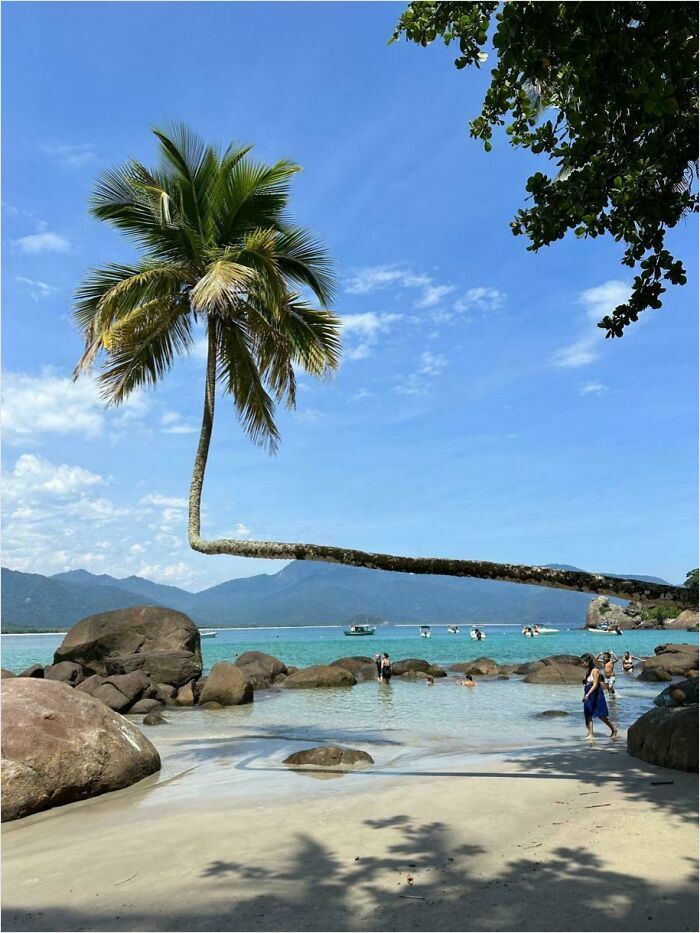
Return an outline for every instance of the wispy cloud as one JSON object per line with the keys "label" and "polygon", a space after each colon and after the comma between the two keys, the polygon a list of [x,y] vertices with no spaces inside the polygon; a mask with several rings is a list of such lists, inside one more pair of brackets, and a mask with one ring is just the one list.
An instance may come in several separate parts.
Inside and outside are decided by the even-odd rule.
{"label": "wispy cloud", "polygon": [[33,234],[27,235],[14,241],[22,253],[33,255],[50,252],[53,253],[60,253],[67,252],[70,248],[70,243],[65,237],[47,230]]}
{"label": "wispy cloud", "polygon": [[419,309],[425,309],[433,307],[439,304],[443,298],[452,293],[456,288],[451,285],[426,285],[423,290],[422,296],[414,303],[414,308]]}
{"label": "wispy cloud", "polygon": [[88,143],[76,144],[54,142],[41,145],[41,151],[55,164],[65,168],[73,169],[82,167],[92,162],[96,157],[94,145]]}
{"label": "wispy cloud", "polygon": [[399,265],[378,265],[357,270],[346,282],[345,291],[350,294],[365,295],[391,287],[419,291],[418,296],[413,303],[414,308],[421,310],[435,307],[448,295],[455,291],[455,286],[449,283],[437,283],[432,276],[422,272],[418,273]]}
{"label": "wispy cloud", "polygon": [[173,411],[167,411],[162,414],[160,421],[161,427],[161,432],[167,434],[190,434],[195,433],[198,429],[197,425],[188,420],[184,419],[180,413]]}
{"label": "wispy cloud", "polygon": [[505,306],[507,298],[505,293],[496,288],[480,286],[469,289],[462,297],[456,300],[453,306],[456,311],[461,312],[475,311],[488,312],[493,312],[499,310]]}
{"label": "wispy cloud", "polygon": [[366,358],[371,355],[381,336],[389,332],[396,322],[402,319],[402,314],[383,314],[375,312],[364,312],[357,314],[345,315],[341,318],[344,339],[347,344],[345,358],[349,360],[358,360]]}
{"label": "wispy cloud", "polygon": [[607,386],[600,382],[596,381],[591,381],[581,386],[579,394],[583,396],[588,395],[599,395],[607,391]]}
{"label": "wispy cloud", "polygon": [[24,290],[28,292],[35,302],[48,297],[52,294],[56,293],[58,289],[42,281],[22,276],[16,276],[16,281]]}
{"label": "wispy cloud", "polygon": [[603,331],[596,326],[599,320],[629,298],[630,290],[629,285],[619,280],[611,280],[599,286],[586,290],[579,295],[578,304],[584,308],[585,320],[582,332],[578,339],[556,351],[552,358],[552,364],[558,368],[578,368],[590,364],[599,358],[603,344],[604,336]]}
{"label": "wispy cloud", "polygon": [[419,396],[428,394],[431,381],[439,376],[449,364],[448,359],[443,355],[426,351],[421,354],[419,365],[416,371],[403,379],[394,386],[392,391],[397,394],[412,396]]}

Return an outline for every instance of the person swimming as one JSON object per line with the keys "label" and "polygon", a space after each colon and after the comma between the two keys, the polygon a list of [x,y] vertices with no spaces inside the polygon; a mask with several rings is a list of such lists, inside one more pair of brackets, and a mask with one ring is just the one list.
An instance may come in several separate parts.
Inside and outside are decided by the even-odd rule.
{"label": "person swimming", "polygon": [[628,673],[633,673],[635,668],[634,661],[642,661],[643,659],[636,656],[632,656],[629,651],[625,651],[621,662],[622,670]]}
{"label": "person swimming", "polygon": [[477,684],[473,679],[472,675],[466,674],[464,680],[458,683],[459,686],[466,687],[475,687]]}

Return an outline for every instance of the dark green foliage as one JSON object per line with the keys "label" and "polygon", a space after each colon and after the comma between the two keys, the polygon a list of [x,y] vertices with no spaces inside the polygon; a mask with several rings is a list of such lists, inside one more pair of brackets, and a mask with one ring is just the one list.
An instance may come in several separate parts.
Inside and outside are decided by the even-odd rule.
{"label": "dark green foliage", "polygon": [[[494,127],[504,126],[512,145],[549,157],[555,171],[534,173],[525,185],[533,205],[518,211],[511,225],[514,233],[528,236],[532,252],[559,239],[572,229],[578,237],[597,237],[608,233],[625,246],[622,264],[640,269],[633,282],[630,299],[599,323],[609,337],[621,337],[625,327],[646,309],[659,309],[666,284],[686,284],[685,268],[665,247],[666,232],[697,208],[697,195],[691,190],[697,180],[698,146],[698,5],[690,2],[524,2],[500,4],[492,2],[411,2],[399,21],[393,39],[403,36],[424,46],[438,38],[459,44],[458,69],[481,64],[496,55],[481,114],[471,122],[471,134],[491,150]],[[490,34],[494,52],[484,53]]]}

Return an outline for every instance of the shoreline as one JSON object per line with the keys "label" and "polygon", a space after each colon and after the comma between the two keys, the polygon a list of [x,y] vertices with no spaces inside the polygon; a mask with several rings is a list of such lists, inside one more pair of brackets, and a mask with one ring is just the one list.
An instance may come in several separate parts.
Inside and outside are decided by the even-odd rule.
{"label": "shoreline", "polygon": [[366,743],[378,760],[376,769],[346,774],[289,771],[279,763],[287,745],[310,746],[311,741],[271,736],[227,739],[148,732],[163,754],[164,772],[123,791],[38,814],[3,827],[4,930],[112,930],[464,930],[688,930],[697,929],[697,883],[688,861],[696,854],[697,777],[650,766],[627,755],[622,741],[566,741],[481,754]]}

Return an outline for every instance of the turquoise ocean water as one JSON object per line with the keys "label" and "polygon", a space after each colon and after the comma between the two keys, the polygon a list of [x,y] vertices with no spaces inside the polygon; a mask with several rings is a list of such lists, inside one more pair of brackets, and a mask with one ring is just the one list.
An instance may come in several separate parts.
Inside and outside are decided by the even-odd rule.
{"label": "turquoise ocean water", "polygon": [[[430,749],[432,754],[523,747],[579,738],[582,731],[581,690],[576,686],[527,685],[517,677],[504,681],[481,679],[476,690],[460,689],[451,676],[430,688],[422,682],[403,682],[396,677],[390,686],[362,682],[350,690],[263,691],[257,694],[255,704],[213,712],[181,709],[168,710],[168,741],[177,739],[178,758],[205,755],[235,737],[269,738],[278,749],[286,743],[329,741],[366,744],[378,760],[390,761],[408,747]],[[575,629],[529,640],[516,629],[488,627],[486,641],[472,641],[467,627],[456,636],[434,626],[431,639],[419,638],[417,626],[408,628],[386,626],[373,637],[348,638],[336,627],[319,628],[220,630],[216,638],[202,640],[205,672],[218,660],[233,660],[245,650],[262,650],[296,666],[325,663],[347,655],[369,655],[386,650],[394,660],[415,656],[443,665],[487,655],[501,663],[531,660],[551,654],[578,654],[612,647],[619,656],[626,649],[639,656],[651,655],[656,644],[697,640],[697,636],[682,632],[637,632],[610,638]],[[49,663],[62,635],[2,636],[2,666],[18,672],[32,663]],[[622,674],[618,678],[618,697],[610,700],[610,713],[623,730],[649,707],[662,685],[644,683]],[[537,712],[556,708],[571,714],[561,719],[538,719]],[[600,725],[597,730],[602,738],[607,731]]]}

